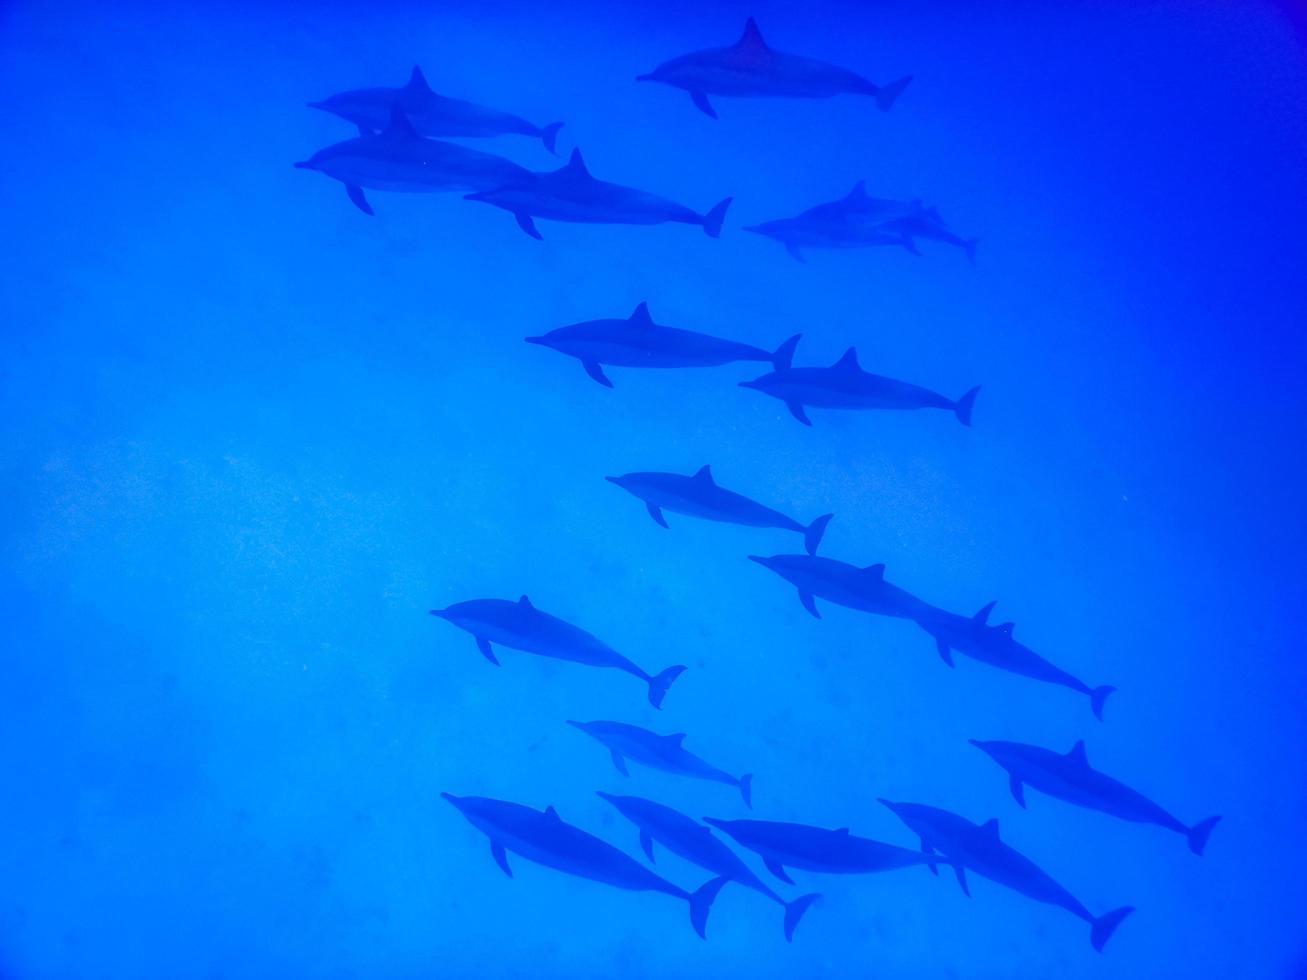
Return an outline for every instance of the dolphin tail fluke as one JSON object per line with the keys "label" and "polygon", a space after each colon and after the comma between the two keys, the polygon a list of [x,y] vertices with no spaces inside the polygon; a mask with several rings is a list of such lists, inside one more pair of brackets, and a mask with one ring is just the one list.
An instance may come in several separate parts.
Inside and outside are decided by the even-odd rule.
{"label": "dolphin tail fluke", "polygon": [[809,555],[816,555],[819,546],[827,526],[834,514],[825,514],[814,520],[804,531],[804,537],[805,549]]}
{"label": "dolphin tail fluke", "polygon": [[970,263],[974,265],[976,260],[976,250],[979,242],[979,238],[971,238],[963,241],[962,246]]}
{"label": "dolphin tail fluke", "polygon": [[1134,907],[1123,907],[1112,911],[1092,921],[1091,942],[1095,950],[1101,952],[1104,946],[1121,922],[1134,911]]}
{"label": "dolphin tail fluke", "polygon": [[771,359],[776,371],[790,370],[795,350],[803,335],[795,334],[782,343],[773,354]]}
{"label": "dolphin tail fluke", "polygon": [[739,778],[738,787],[743,800],[747,808],[752,809],[752,788],[753,774],[745,774]]}
{"label": "dolphin tail fluke", "polygon": [[648,699],[653,706],[660,709],[664,698],[671,685],[686,669],[682,664],[668,668],[649,680],[649,688]]}
{"label": "dolphin tail fluke", "polygon": [[1197,855],[1202,855],[1211,831],[1220,820],[1221,816],[1212,816],[1200,822],[1188,830],[1186,834],[1190,850]]}
{"label": "dolphin tail fluke", "polygon": [[563,127],[564,123],[560,121],[548,124],[540,129],[539,136],[545,148],[552,154],[557,154],[556,141],[559,130]]}
{"label": "dolphin tail fluke", "polygon": [[717,204],[708,212],[703,221],[705,232],[714,239],[719,237],[725,215],[733,199],[728,197]]}
{"label": "dolphin tail fluke", "polygon": [[801,896],[801,897],[785,904],[784,923],[784,933],[787,942],[791,942],[795,929],[806,912],[822,896],[817,893]]}
{"label": "dolphin tail fluke", "polygon": [[971,423],[972,413],[975,399],[981,387],[977,386],[971,389],[958,399],[954,406],[955,415],[962,424],[969,427]]}
{"label": "dolphin tail fluke", "polygon": [[1104,685],[1090,691],[1091,707],[1095,716],[1099,721],[1103,720],[1103,710],[1104,704],[1109,695],[1118,689],[1109,685]]}
{"label": "dolphin tail fluke", "polygon": [[713,902],[722,888],[730,880],[725,877],[719,877],[708,882],[689,895],[691,922],[697,934],[702,938],[706,938],[706,923]]}
{"label": "dolphin tail fluke", "polygon": [[875,93],[876,106],[882,111],[888,111],[914,78],[910,75],[901,78],[885,86],[879,87]]}

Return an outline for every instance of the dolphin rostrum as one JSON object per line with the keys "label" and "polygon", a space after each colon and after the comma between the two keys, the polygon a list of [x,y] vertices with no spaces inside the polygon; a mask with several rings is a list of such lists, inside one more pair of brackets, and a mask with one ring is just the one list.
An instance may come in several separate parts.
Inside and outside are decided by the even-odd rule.
{"label": "dolphin rostrum", "polygon": [[790,517],[716,484],[709,466],[705,465],[691,476],[658,472],[639,472],[605,478],[643,501],[652,519],[664,528],[669,527],[662,513],[663,509],[709,520],[753,527],[776,528],[803,533],[807,552],[814,555],[832,514],[822,515],[806,526]]}
{"label": "dolphin rostrum", "polygon": [[684,733],[662,735],[637,726],[613,721],[582,722],[569,720],[567,724],[586,733],[608,748],[615,768],[624,776],[630,776],[625,762],[627,758],[651,768],[677,775],[717,782],[737,787],[746,806],[751,809],[752,773],[736,777],[707,763],[683,747]]}
{"label": "dolphin rostrum", "polygon": [[924,602],[884,578],[885,564],[877,564],[864,568],[821,556],[789,554],[766,557],[750,555],[749,559],[767,568],[795,586],[802,604],[814,617],[821,618],[815,603],[815,598],[821,598],[852,609],[890,617],[916,620],[926,606]]}
{"label": "dolphin rostrum", "polygon": [[685,329],[654,324],[645,301],[641,302],[627,319],[609,318],[583,322],[555,329],[543,335],[526,338],[526,342],[548,347],[579,360],[588,375],[597,382],[607,387],[613,386],[603,371],[603,366],[662,368],[709,367],[740,361],[774,361],[794,341],[794,337],[774,353],[753,346]]}
{"label": "dolphin rostrum", "polygon": [[686,668],[680,665],[670,667],[652,676],[589,633],[565,621],[535,608],[525,594],[517,602],[500,599],[480,599],[457,603],[442,610],[431,610],[430,615],[443,619],[472,634],[482,655],[495,665],[499,665],[492,648],[492,643],[532,654],[599,667],[615,668],[636,676],[648,685],[648,700],[658,709],[670,685]]}
{"label": "dolphin rostrum", "polygon": [[1017,803],[1025,809],[1023,787],[1027,784],[1044,793],[1082,807],[1098,810],[1127,821],[1157,825],[1184,835],[1192,853],[1202,855],[1211,831],[1221,818],[1213,816],[1188,827],[1158,805],[1114,778],[1092,768],[1088,762],[1083,741],[1077,741],[1070,751],[1064,754],[1033,745],[1008,741],[982,741],[972,739],[970,743],[985,752],[1008,772],[1010,789]]}
{"label": "dolphin rostrum", "polygon": [[512,877],[506,851],[510,851],[531,861],[577,877],[586,878],[626,890],[660,892],[689,902],[692,927],[703,938],[711,904],[728,879],[720,877],[710,881],[692,893],[661,878],[624,853],[601,839],[562,821],[552,805],[542,812],[516,803],[475,796],[460,797],[443,792],[442,797],[458,809],[471,824],[490,839],[492,857],[507,876]]}
{"label": "dolphin rostrum", "polygon": [[524,232],[536,239],[542,238],[534,223],[535,217],[577,223],[652,225],[667,222],[676,222],[702,226],[710,237],[717,238],[731,198],[725,198],[704,214],[648,192],[596,179],[589,172],[578,149],[574,149],[568,163],[555,171],[528,174],[505,182],[499,187],[482,189],[465,197],[469,200],[481,201],[511,212]]}
{"label": "dolphin rostrum", "polygon": [[942,408],[952,411],[963,425],[970,426],[973,406],[979,387],[972,388],[955,401],[920,386],[866,372],[859,365],[855,348],[850,347],[836,364],[826,367],[793,368],[792,363],[793,345],[777,354],[773,371],[752,381],[740,382],[740,386],[760,391],[784,402],[792,415],[805,426],[812,424],[805,411],[807,406],[838,409],[900,409]]}
{"label": "dolphin rostrum", "polygon": [[881,803],[897,815],[921,840],[922,851],[929,855],[937,851],[957,862],[959,874],[965,868],[1038,901],[1062,907],[1091,925],[1091,944],[1099,952],[1122,920],[1133,911],[1133,907],[1122,907],[1095,918],[1083,904],[1027,858],[1000,840],[997,819],[979,826],[954,813],[931,806],[880,799]]}
{"label": "dolphin rostrum", "polygon": [[675,58],[660,65],[651,73],[638,76],[637,81],[658,81],[689,92],[696,107],[713,118],[718,118],[708,96],[821,98],[844,94],[866,95],[874,98],[879,109],[887,112],[912,79],[909,75],[884,86],[879,86],[849,70],[817,60],[774,50],[765,43],[753,18],[748,18],[741,38],[732,46],[698,51]]}
{"label": "dolphin rostrum", "polygon": [[1013,623],[1007,622],[997,626],[987,625],[988,616],[996,603],[990,602],[969,619],[926,604],[917,617],[918,624],[936,640],[936,646],[940,656],[948,666],[953,667],[952,651],[956,650],[971,658],[1001,669],[1037,680],[1063,686],[1088,696],[1095,716],[1101,721],[1104,702],[1117,688],[1109,685],[1091,687],[1043,658],[1013,638]]}
{"label": "dolphin rostrum", "polygon": [[610,803],[638,828],[640,844],[650,861],[654,863],[654,842],[660,843],[677,855],[723,878],[754,890],[780,904],[784,909],[784,932],[787,941],[791,941],[794,930],[807,910],[820,896],[814,892],[788,902],[765,883],[728,847],[714,836],[709,828],[676,810],[648,799],[597,792],[598,796]]}
{"label": "dolphin rostrum", "polygon": [[392,107],[389,124],[379,135],[367,134],[332,145],[314,154],[309,160],[295,163],[295,167],[316,170],[343,183],[352,202],[367,215],[375,214],[364,194],[364,189],[406,192],[421,192],[481,190],[528,177],[529,171],[506,159],[456,144],[420,137],[399,107]]}
{"label": "dolphin rostrum", "polygon": [[539,138],[549,152],[554,153],[557,134],[563,123],[557,122],[539,127],[517,116],[473,103],[439,95],[431,89],[419,67],[414,66],[408,83],[402,87],[378,87],[348,91],[308,105],[337,115],[355,124],[365,134],[385,130],[392,106],[397,105],[421,135],[428,137],[489,137],[505,134],[515,134]]}

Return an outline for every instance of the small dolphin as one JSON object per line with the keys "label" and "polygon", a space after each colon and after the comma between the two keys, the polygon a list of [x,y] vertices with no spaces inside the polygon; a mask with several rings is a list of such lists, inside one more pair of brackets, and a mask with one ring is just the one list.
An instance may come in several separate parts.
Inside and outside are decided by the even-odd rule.
{"label": "small dolphin", "polygon": [[548,347],[578,359],[589,376],[606,387],[614,387],[602,370],[604,365],[612,366],[654,368],[676,368],[717,366],[738,361],[770,361],[782,355],[780,351],[771,354],[760,348],[684,329],[658,325],[653,322],[646,303],[641,302],[628,319],[611,318],[587,321],[555,329],[544,335],[525,338],[527,342]]}
{"label": "small dolphin", "polygon": [[927,606],[923,601],[884,579],[884,563],[860,568],[844,562],[819,556],[790,554],[766,557],[749,555],[749,559],[771,570],[797,588],[800,602],[815,618],[822,618],[814,600],[819,597],[852,609],[890,617],[916,620]]}
{"label": "small dolphin", "polygon": [[952,411],[963,425],[970,426],[973,406],[979,387],[974,387],[955,401],[919,386],[866,372],[859,365],[855,348],[850,347],[833,366],[793,368],[791,362],[795,344],[787,344],[775,357],[773,371],[752,381],[740,382],[740,386],[760,391],[784,402],[793,416],[804,425],[812,424],[805,411],[806,406],[841,409],[899,409],[943,408]]}
{"label": "small dolphin", "polygon": [[717,238],[731,198],[724,199],[703,215],[674,202],[643,191],[596,179],[587,170],[579,150],[574,149],[568,163],[556,171],[529,174],[525,179],[513,179],[496,188],[487,188],[465,196],[469,200],[485,202],[511,212],[524,232],[536,239],[542,238],[534,223],[535,218],[581,223],[649,225],[672,222],[700,225],[710,237]]}
{"label": "small dolphin", "polygon": [[677,775],[718,782],[737,787],[746,806],[751,809],[752,773],[736,777],[712,766],[682,747],[685,733],[662,735],[637,726],[613,721],[582,722],[569,720],[567,724],[588,734],[609,749],[613,764],[623,776],[630,776],[624,760],[628,758],[651,768]]}
{"label": "small dolphin", "polygon": [[1036,900],[1063,908],[1091,924],[1091,944],[1099,952],[1122,920],[1134,911],[1133,907],[1121,907],[1098,918],[1091,915],[1084,905],[1027,858],[1000,840],[997,820],[992,819],[983,825],[974,824],[959,815],[931,806],[880,799],[879,801],[897,815],[921,840],[922,851],[928,855],[937,851],[957,861],[959,874],[963,867]]}
{"label": "small dolphin", "polygon": [[491,137],[503,134],[515,134],[539,138],[550,153],[554,153],[557,134],[563,123],[557,122],[539,127],[517,116],[473,103],[439,95],[431,89],[419,67],[414,66],[408,84],[402,87],[379,87],[348,91],[308,105],[337,115],[357,125],[364,134],[380,131],[386,128],[392,106],[397,105],[421,135],[428,137]]}
{"label": "small dolphin", "polygon": [[374,212],[363,192],[364,188],[400,192],[429,192],[491,188],[528,177],[530,172],[507,159],[456,144],[420,137],[399,107],[392,107],[389,125],[380,135],[364,135],[332,145],[314,154],[309,160],[295,163],[294,167],[316,170],[343,183],[352,202],[366,214],[373,216]]}
{"label": "small dolphin", "polygon": [[1117,689],[1108,685],[1092,688],[1070,674],[1053,665],[1013,638],[1013,623],[1009,622],[996,626],[989,626],[986,619],[996,603],[990,602],[969,619],[925,604],[917,618],[918,625],[935,638],[939,655],[949,667],[955,666],[950,651],[955,650],[983,663],[1037,680],[1063,686],[1089,696],[1093,713],[1101,722],[1103,707],[1107,697]]}
{"label": "small dolphin", "polygon": [[610,803],[639,829],[639,843],[650,861],[654,863],[654,841],[661,843],[674,853],[714,874],[759,892],[781,905],[785,909],[783,926],[787,942],[792,940],[793,933],[805,912],[820,896],[814,892],[788,902],[766,884],[728,847],[715,837],[709,829],[691,818],[665,805],[638,797],[614,795],[599,791],[598,796]]}
{"label": "small dolphin", "polygon": [[914,201],[909,204],[907,213],[883,222],[880,226],[886,233],[897,233],[907,240],[910,250],[916,250],[913,239],[922,238],[956,246],[962,249],[970,262],[974,263],[978,238],[964,238],[951,231],[944,222],[937,209],[925,206],[919,201]]}
{"label": "small dolphin", "polygon": [[644,501],[652,519],[664,528],[668,527],[662,509],[719,522],[732,523],[752,527],[777,528],[799,532],[804,535],[805,547],[810,555],[815,553],[832,514],[822,515],[806,526],[781,513],[715,484],[709,465],[705,465],[691,476],[658,472],[637,472],[606,479]]}
{"label": "small dolphin", "polygon": [[636,676],[648,684],[648,699],[655,708],[659,708],[671,684],[686,668],[680,665],[670,667],[652,676],[584,630],[535,608],[525,594],[517,602],[499,599],[480,599],[457,603],[443,610],[430,610],[430,615],[443,619],[474,635],[478,649],[492,664],[499,665],[492,648],[492,642],[520,651],[597,667],[615,668]]}
{"label": "small dolphin", "polygon": [[911,81],[910,75],[884,86],[879,86],[849,70],[817,60],[776,51],[765,43],[753,18],[748,18],[741,38],[730,47],[701,50],[675,58],[660,65],[651,73],[637,76],[637,81],[658,81],[687,91],[698,108],[712,118],[718,117],[707,96],[823,98],[843,94],[867,95],[874,98],[879,109],[887,111]]}
{"label": "small dolphin", "polygon": [[1082,807],[1098,810],[1127,821],[1158,825],[1185,835],[1192,853],[1202,855],[1211,831],[1221,818],[1213,815],[1189,828],[1158,805],[1119,781],[1092,768],[1088,762],[1083,741],[1077,741],[1068,753],[1063,754],[1033,745],[1007,741],[981,741],[972,739],[970,743],[985,752],[1009,773],[1009,785],[1016,802],[1025,809],[1023,786],[1027,784],[1049,795]]}
{"label": "small dolphin", "polygon": [[542,812],[516,803],[475,796],[459,797],[443,792],[442,797],[458,809],[472,825],[490,838],[492,857],[507,876],[513,877],[505,852],[510,851],[531,861],[577,877],[586,878],[626,890],[660,892],[689,902],[692,926],[700,937],[705,937],[706,921],[713,901],[728,879],[718,878],[710,881],[692,893],[664,880],[624,853],[601,839],[562,821],[552,805]]}
{"label": "small dolphin", "polygon": [[846,249],[888,245],[900,246],[915,254],[920,253],[911,237],[888,223],[912,215],[912,205],[867,196],[864,181],[859,181],[848,195],[838,200],[814,206],[793,217],[774,220],[751,226],[745,226],[743,230],[768,237],[781,243],[794,259],[805,262],[804,248]]}

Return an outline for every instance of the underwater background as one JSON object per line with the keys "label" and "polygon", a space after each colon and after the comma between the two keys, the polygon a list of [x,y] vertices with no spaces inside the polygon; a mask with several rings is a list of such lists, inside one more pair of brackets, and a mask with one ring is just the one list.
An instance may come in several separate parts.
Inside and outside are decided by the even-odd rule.
{"label": "underwater background", "polygon": [[[1294,977],[1307,975],[1303,514],[1307,55],[1293,8],[1251,3],[553,3],[113,5],[12,1],[0,7],[0,84],[10,116],[0,160],[0,657],[0,977]],[[739,887],[723,890],[701,941],[676,901],[578,880],[518,859],[510,880],[441,791],[545,806],[639,858],[635,830],[594,791],[646,794],[696,816],[746,816],[735,790],[636,768],[628,780],[567,719],[614,718],[673,733],[729,772],[755,772],[753,816],[833,827],[913,848],[918,842],[876,798],[919,800],[987,821],[1093,910],[1136,906],[1101,955],[1081,921],[977,877],[968,900],[945,871],[795,878],[823,896],[787,945],[776,906]],[[638,227],[545,223],[534,242],[504,212],[451,195],[370,194],[377,217],[361,215],[338,184],[290,165],[354,130],[306,103],[349,88],[402,84],[416,63],[436,90],[564,126],[557,158],[521,136],[474,143],[534,169],[553,169],[578,145],[593,173],[701,208],[734,195],[720,241],[680,224]],[[1090,683],[1118,686],[1100,724],[1081,696],[962,659],[949,671],[918,627],[825,604],[820,622],[748,555],[798,551],[794,535],[670,516],[667,531],[603,477],[639,469],[691,473],[708,462],[719,482],[805,521],[833,511],[822,554],[870,566],[929,602],[968,614],[993,599],[1030,646]],[[625,316],[642,300],[662,322],[771,348],[801,331],[800,363],[828,364],[854,344],[865,368],[955,395],[982,384],[970,429],[943,412],[815,412],[809,430],[775,401],[738,387],[761,367],[611,372],[613,391],[592,383],[575,361],[522,340],[576,320]],[[633,80],[676,53],[732,42],[752,14],[770,43],[878,78],[916,77],[890,113],[865,100],[718,100],[715,122],[676,90]],[[521,593],[648,666],[689,665],[657,713],[630,677],[506,651],[497,669],[428,608]],[[1188,821],[1223,814],[1202,858],[1178,837],[1029,793],[1024,811],[970,738],[1088,746],[1090,760]],[[742,227],[840,197],[860,178],[879,197],[925,199],[980,243],[975,264],[945,245],[810,253],[806,265]],[[706,873],[663,852],[657,872],[693,888]]]}

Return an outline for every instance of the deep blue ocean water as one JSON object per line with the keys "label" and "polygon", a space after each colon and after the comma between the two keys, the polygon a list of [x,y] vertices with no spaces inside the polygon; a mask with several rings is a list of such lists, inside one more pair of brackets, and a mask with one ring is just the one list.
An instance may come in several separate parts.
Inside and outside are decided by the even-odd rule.
{"label": "deep blue ocean water", "polygon": [[[1307,55],[1291,9],[1251,3],[910,4],[42,4],[0,6],[0,87],[9,111],[0,169],[0,786],[0,974],[7,978],[331,977],[1293,977],[1307,975],[1303,618]],[[731,772],[755,772],[754,817],[816,824],[915,848],[878,797],[922,801],[987,821],[1097,913],[1136,906],[1100,955],[1079,919],[973,876],[971,898],[923,870],[795,879],[824,896],[786,945],[777,906],[737,886],[723,890],[700,941],[679,901],[578,880],[515,858],[512,880],[440,792],[500,797],[558,813],[639,858],[636,834],[594,791],[652,796],[695,816],[745,817],[734,790],[635,768],[625,780],[570,719],[611,718],[687,735],[687,745]],[[451,195],[370,194],[376,218],[356,211],[338,183],[290,165],[353,130],[305,103],[348,88],[401,84],[416,62],[437,90],[564,126],[559,149],[581,147],[592,172],[702,208],[734,195],[720,241],[682,224],[636,227],[542,223],[543,243],[525,237],[507,213]],[[860,565],[884,562],[893,583],[966,615],[992,599],[1028,645],[1092,684],[1118,685],[1100,724],[1083,697],[962,659],[949,671],[915,625],[824,604],[821,622],[749,555],[798,551],[798,536],[669,516],[667,531],[603,476],[637,470],[691,472],[709,462],[719,482],[805,520],[834,511],[821,553]],[[578,320],[623,316],[645,299],[657,320],[767,347],[802,331],[798,364],[827,364],[856,344],[864,367],[955,395],[982,384],[971,429],[942,412],[814,412],[811,430],[741,382],[760,365],[669,371],[609,370],[613,391],[592,383],[575,361],[521,340]],[[732,43],[751,13],[772,45],[912,84],[888,114],[866,100],[718,100],[715,122],[679,91],[633,79],[680,52]],[[805,265],[742,227],[840,197],[860,178],[877,197],[925,199],[980,245],[975,265],[944,245],[811,253]],[[1223,814],[1201,859],[1170,831],[1121,822],[1029,791],[1024,811],[970,737],[1088,748],[1089,759],[1188,821]],[[688,664],[657,713],[632,677],[502,650],[498,669],[428,608],[523,593],[650,668]],[[559,165],[535,140],[471,141],[536,170]],[[708,876],[663,851],[655,868],[684,888]]]}

